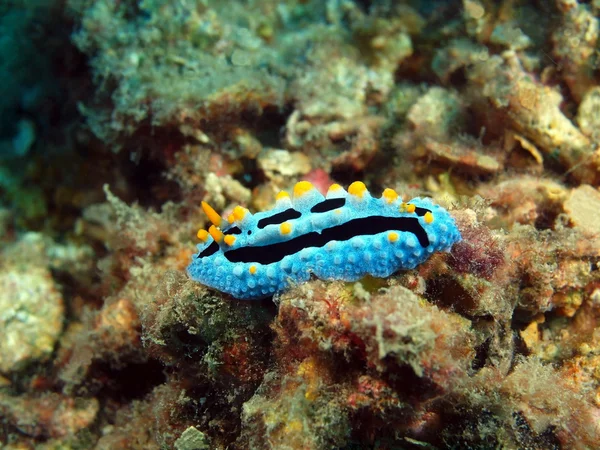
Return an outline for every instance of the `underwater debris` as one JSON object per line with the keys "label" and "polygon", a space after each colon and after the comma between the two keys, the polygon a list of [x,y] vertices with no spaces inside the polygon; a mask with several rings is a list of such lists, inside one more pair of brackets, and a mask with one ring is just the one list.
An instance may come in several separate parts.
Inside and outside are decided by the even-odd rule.
{"label": "underwater debris", "polygon": [[258,166],[265,174],[268,179],[278,184],[283,184],[285,179],[290,177],[306,175],[312,168],[310,159],[304,154],[300,152],[290,152],[280,149],[265,149],[262,153],[258,155],[257,162]]}
{"label": "underwater debris", "polygon": [[506,54],[502,57],[497,55],[490,57],[487,61],[474,64],[467,72],[468,79],[484,101],[478,108],[487,108],[491,105],[497,112],[502,114],[502,121],[486,125],[494,131],[498,123],[508,123],[515,130],[534,142],[546,157],[557,161],[567,170],[571,177],[580,182],[595,184],[600,182],[599,158],[589,140],[564,114],[560,108],[563,97],[559,91],[541,83],[525,70],[515,54]]}
{"label": "underwater debris", "polygon": [[581,102],[588,90],[597,84],[594,74],[597,57],[596,50],[600,31],[598,19],[589,6],[572,0],[556,0],[557,8],[561,15],[561,23],[555,29],[552,35],[553,55],[560,66],[559,74],[569,88],[571,94],[577,102]]}
{"label": "underwater debris", "polygon": [[576,120],[579,127],[583,133],[595,142],[600,142],[600,91],[600,87],[595,86],[587,90],[578,108]]}
{"label": "underwater debris", "polygon": [[0,414],[7,425],[16,429],[25,434],[39,439],[50,438],[71,437],[90,426],[96,420],[100,407],[99,401],[92,397],[76,397],[55,393],[48,393],[40,395],[33,394],[12,396],[0,391]]}

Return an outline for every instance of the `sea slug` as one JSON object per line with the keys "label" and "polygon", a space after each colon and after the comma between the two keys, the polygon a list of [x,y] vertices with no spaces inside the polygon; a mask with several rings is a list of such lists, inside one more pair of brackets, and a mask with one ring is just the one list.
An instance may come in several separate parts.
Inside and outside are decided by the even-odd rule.
{"label": "sea slug", "polygon": [[287,192],[279,192],[273,210],[253,214],[238,205],[226,221],[206,203],[202,201],[202,207],[213,225],[207,230],[198,230],[198,238],[202,241],[187,270],[192,279],[241,299],[259,299],[275,294],[294,284],[306,281],[313,275],[321,279],[355,281],[367,275],[386,277],[401,269],[410,269],[425,261],[433,252],[448,249],[462,238],[454,220],[446,210],[425,198],[416,198],[404,203],[393,189],[385,189],[380,199],[372,197],[362,182],[353,182],[346,192],[340,185],[332,184],[325,198],[310,182],[302,181],[296,184],[291,197]]}

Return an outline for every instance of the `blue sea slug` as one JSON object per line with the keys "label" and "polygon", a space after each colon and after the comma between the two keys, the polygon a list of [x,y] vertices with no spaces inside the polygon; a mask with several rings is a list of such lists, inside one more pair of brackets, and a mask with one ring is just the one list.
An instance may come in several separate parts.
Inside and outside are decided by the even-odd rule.
{"label": "blue sea slug", "polygon": [[355,281],[367,275],[386,277],[401,269],[411,269],[423,262],[434,252],[446,250],[462,238],[454,220],[446,210],[425,198],[415,198],[408,202],[402,202],[397,193],[390,189],[385,189],[380,199],[372,197],[362,182],[353,182],[346,192],[340,185],[332,184],[325,197],[307,181],[296,183],[291,197],[287,192],[279,193],[273,210],[253,214],[238,205],[226,221],[206,203],[202,201],[202,206],[213,225],[207,230],[198,230],[198,238],[202,241],[187,270],[192,279],[241,299],[255,299],[267,297],[283,290],[294,284],[306,281],[313,275],[321,279]]}

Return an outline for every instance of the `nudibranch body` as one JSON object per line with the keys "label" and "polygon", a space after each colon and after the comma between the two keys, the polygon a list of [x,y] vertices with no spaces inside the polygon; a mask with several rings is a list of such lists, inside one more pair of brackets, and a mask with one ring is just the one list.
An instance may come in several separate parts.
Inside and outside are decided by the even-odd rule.
{"label": "nudibranch body", "polygon": [[325,197],[307,181],[296,183],[292,196],[285,192],[280,193],[272,210],[253,214],[238,205],[226,221],[205,202],[201,205],[213,224],[209,229],[198,231],[198,238],[202,241],[187,270],[190,278],[240,299],[255,299],[267,297],[283,290],[296,283],[307,281],[311,275],[327,280],[355,281],[367,275],[386,277],[401,269],[411,269],[423,262],[434,252],[447,250],[461,238],[454,220],[446,210],[425,198],[415,198],[405,204],[392,189],[386,189],[380,198],[373,198],[361,181],[350,185],[347,192],[337,184],[332,185]]}

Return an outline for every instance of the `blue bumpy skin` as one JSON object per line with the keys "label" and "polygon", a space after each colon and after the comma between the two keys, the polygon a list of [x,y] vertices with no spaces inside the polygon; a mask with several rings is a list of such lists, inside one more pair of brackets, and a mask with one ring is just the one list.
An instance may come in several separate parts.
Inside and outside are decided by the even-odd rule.
{"label": "blue bumpy skin", "polygon": [[292,199],[287,192],[280,192],[273,210],[253,214],[238,205],[225,222],[207,203],[201,203],[213,225],[208,229],[198,231],[198,238],[202,241],[187,270],[192,279],[241,299],[255,299],[267,297],[283,290],[294,284],[307,281],[312,274],[321,279],[355,281],[367,275],[386,277],[401,269],[411,269],[423,262],[434,252],[449,250],[461,237],[454,220],[446,210],[425,198],[416,198],[406,203],[402,202],[397,193],[390,189],[384,191],[381,198],[372,197],[362,182],[352,183],[347,192],[337,184],[332,185],[325,198],[308,181],[295,184]]}

